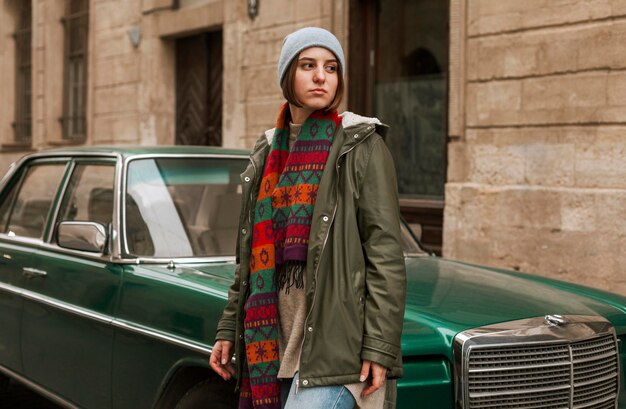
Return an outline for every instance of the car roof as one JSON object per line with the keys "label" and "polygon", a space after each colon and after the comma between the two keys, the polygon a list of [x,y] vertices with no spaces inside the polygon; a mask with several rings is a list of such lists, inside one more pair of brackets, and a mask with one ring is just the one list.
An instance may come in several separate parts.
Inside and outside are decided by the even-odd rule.
{"label": "car roof", "polygon": [[164,154],[193,155],[204,154],[227,155],[238,155],[247,156],[250,151],[245,149],[237,149],[217,147],[181,145],[162,145],[158,146],[92,146],[70,147],[46,150],[31,154],[37,156],[45,156],[49,155],[53,156],[91,154],[118,154],[126,157],[130,157],[140,155],[159,155]]}

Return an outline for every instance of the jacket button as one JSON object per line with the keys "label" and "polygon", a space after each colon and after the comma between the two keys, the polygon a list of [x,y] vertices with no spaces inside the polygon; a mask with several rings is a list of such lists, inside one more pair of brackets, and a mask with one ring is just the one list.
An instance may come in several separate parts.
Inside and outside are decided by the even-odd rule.
{"label": "jacket button", "polygon": [[302,385],[306,386],[307,384],[308,386],[308,380],[303,380],[302,383]]}
{"label": "jacket button", "polygon": [[358,132],[357,134],[354,135],[354,138],[358,138],[359,136]]}
{"label": "jacket button", "polygon": [[308,332],[313,332],[313,327],[308,327]]}
{"label": "jacket button", "polygon": [[250,177],[244,177],[244,181],[246,182],[250,182]]}
{"label": "jacket button", "polygon": [[323,218],[322,218],[324,222],[326,222],[330,219],[329,218],[328,216],[323,216]]}
{"label": "jacket button", "polygon": [[364,297],[362,296],[359,297],[359,301],[362,305],[364,302]]}
{"label": "jacket button", "polygon": [[246,286],[247,285],[247,281],[245,279],[242,283],[243,286]]}
{"label": "jacket button", "polygon": [[239,339],[243,339],[243,334],[240,334],[239,337]]}
{"label": "jacket button", "polygon": [[243,235],[244,233],[244,236],[247,232],[247,231],[244,227],[241,231]]}

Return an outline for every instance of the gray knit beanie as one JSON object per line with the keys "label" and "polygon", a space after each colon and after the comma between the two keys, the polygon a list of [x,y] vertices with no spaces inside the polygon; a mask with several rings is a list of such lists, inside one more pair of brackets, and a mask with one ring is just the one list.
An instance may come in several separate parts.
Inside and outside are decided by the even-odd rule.
{"label": "gray knit beanie", "polygon": [[324,29],[316,27],[307,27],[296,31],[286,36],[284,40],[278,64],[278,84],[280,85],[287,70],[293,59],[302,51],[311,47],[322,47],[327,49],[334,53],[338,60],[342,73],[345,73],[345,63],[343,50],[337,38],[331,33]]}

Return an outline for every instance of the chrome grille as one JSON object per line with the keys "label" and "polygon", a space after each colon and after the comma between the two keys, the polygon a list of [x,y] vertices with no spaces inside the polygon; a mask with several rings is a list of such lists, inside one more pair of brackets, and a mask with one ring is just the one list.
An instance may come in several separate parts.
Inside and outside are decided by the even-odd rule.
{"label": "chrome grille", "polygon": [[576,332],[576,336],[568,337],[566,331],[548,330],[556,332],[548,337],[537,337],[537,328],[527,337],[517,335],[518,342],[510,342],[511,338],[506,338],[506,342],[499,343],[497,338],[490,339],[489,335],[481,334],[480,341],[463,349],[461,387],[460,392],[462,396],[459,407],[470,409],[520,408],[531,409],[537,408],[568,409],[593,409],[616,408],[619,380],[619,369],[616,340],[612,326],[607,333],[605,326],[603,333]]}
{"label": "chrome grille", "polygon": [[573,377],[574,381],[573,396],[574,408],[605,408],[607,401],[614,400],[618,391],[618,364],[615,340],[611,334],[591,340],[571,344],[573,359]]}

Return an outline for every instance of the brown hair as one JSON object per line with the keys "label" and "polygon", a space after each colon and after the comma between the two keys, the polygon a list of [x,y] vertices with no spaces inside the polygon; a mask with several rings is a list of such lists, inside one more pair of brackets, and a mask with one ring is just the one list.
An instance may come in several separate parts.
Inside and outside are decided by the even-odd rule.
{"label": "brown hair", "polygon": [[[295,94],[294,85],[295,75],[297,70],[299,54],[290,64],[282,80],[281,85],[283,95],[288,102],[298,107],[302,107],[302,104],[297,99]],[[337,70],[338,80],[336,92],[334,98],[325,110],[328,111],[333,111],[337,109],[340,104],[344,94],[344,82],[341,64],[337,64]]]}

